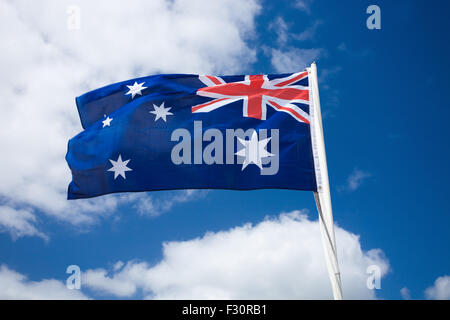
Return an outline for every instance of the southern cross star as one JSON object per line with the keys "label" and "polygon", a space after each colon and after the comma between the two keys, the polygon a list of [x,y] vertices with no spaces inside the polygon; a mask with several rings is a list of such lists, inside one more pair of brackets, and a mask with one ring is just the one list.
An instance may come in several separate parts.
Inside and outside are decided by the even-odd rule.
{"label": "southern cross star", "polygon": [[261,169],[263,169],[262,164],[262,158],[274,156],[274,154],[270,153],[266,150],[267,145],[271,138],[267,138],[260,141],[258,139],[258,136],[255,130],[249,140],[238,138],[239,142],[245,147],[234,154],[243,157],[245,157],[242,168],[243,171],[246,167],[246,166],[252,163],[256,165]]}
{"label": "southern cross star", "polygon": [[140,92],[148,87],[146,87],[142,86],[144,85],[144,82],[138,84],[136,81],[132,86],[127,85],[127,86],[129,90],[126,94],[126,95],[130,95],[131,93],[132,99],[137,95],[142,95],[142,92]]}
{"label": "southern cross star", "polygon": [[127,167],[127,165],[130,160],[131,159],[123,161],[121,155],[119,155],[117,161],[111,160],[112,159],[109,160],[113,166],[113,167],[107,170],[107,171],[111,171],[114,172],[114,179],[116,179],[119,175],[123,177],[122,178],[126,179],[125,171],[132,171],[132,169]]}
{"label": "southern cross star", "polygon": [[105,126],[110,126],[111,122],[111,121],[114,119],[109,117],[109,116],[104,120],[102,122],[103,124],[103,128],[107,127]]}
{"label": "southern cross star", "polygon": [[168,111],[172,108],[171,107],[165,108],[164,105],[165,102],[163,102],[159,107],[154,104],[153,105],[154,111],[148,111],[151,113],[156,115],[155,119],[155,123],[159,118],[162,118],[165,122],[167,121],[166,117],[169,115],[173,115],[174,114]]}

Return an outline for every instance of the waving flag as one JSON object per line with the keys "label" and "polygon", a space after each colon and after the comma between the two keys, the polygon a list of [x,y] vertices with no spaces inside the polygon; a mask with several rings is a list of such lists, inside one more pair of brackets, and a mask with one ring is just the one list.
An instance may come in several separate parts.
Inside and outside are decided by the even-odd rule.
{"label": "waving flag", "polygon": [[311,126],[309,70],[296,73],[279,75],[216,76],[206,75],[156,75],[127,81],[107,86],[85,94],[76,99],[79,112],[84,131],[70,140],[66,158],[73,176],[68,192],[68,199],[87,198],[116,192],[208,188],[244,190],[271,188],[278,188],[316,191],[317,187],[310,127]]}
{"label": "waving flag", "polygon": [[88,198],[115,192],[124,192],[178,189],[215,188],[241,190],[275,188],[313,191],[317,205],[326,261],[335,299],[342,299],[341,282],[336,250],[330,192],[320,109],[316,66],[314,62],[310,68],[298,73],[278,75],[215,76],[209,75],[156,75],[113,84],[82,95],[76,99],[79,113],[84,131],[70,140],[66,159],[72,172],[73,179],[68,188],[68,199]]}

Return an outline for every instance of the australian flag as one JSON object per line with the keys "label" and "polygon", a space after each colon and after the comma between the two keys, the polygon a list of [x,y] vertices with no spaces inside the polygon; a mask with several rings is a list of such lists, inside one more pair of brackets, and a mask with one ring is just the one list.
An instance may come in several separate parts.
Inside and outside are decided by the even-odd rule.
{"label": "australian flag", "polygon": [[154,75],[113,84],[87,93],[75,99],[84,130],[69,141],[66,158],[73,177],[68,189],[68,199],[88,198],[111,193],[177,189],[222,189],[245,190],[273,188],[317,191],[317,187],[311,138],[311,128],[309,70],[291,74],[224,76],[172,74]]}

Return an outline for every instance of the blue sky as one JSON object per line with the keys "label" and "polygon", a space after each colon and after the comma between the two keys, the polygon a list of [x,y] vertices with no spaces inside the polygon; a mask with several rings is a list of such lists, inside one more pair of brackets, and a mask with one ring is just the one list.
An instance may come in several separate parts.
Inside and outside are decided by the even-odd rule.
{"label": "blue sky", "polygon": [[[262,1],[259,12],[250,8],[255,19],[242,38],[246,46],[239,54],[255,54],[245,62],[230,61],[231,73],[252,74],[296,71],[317,60],[327,154],[335,222],[343,229],[360,236],[359,241],[364,251],[380,247],[389,263],[389,272],[383,276],[380,290],[376,290],[376,297],[384,299],[401,299],[400,289],[407,287],[412,298],[425,298],[424,292],[437,278],[450,274],[450,251],[448,187],[450,155],[448,146],[450,109],[449,64],[450,45],[446,33],[450,28],[447,16],[450,5],[447,1],[353,1],[299,1],[296,6],[293,1]],[[67,207],[52,209],[59,213],[49,214],[39,202],[9,197],[4,189],[17,187],[9,178],[0,194],[0,205],[31,212],[36,218],[34,226],[49,239],[45,240],[35,232],[24,236],[13,235],[5,223],[0,234],[0,263],[36,282],[46,278],[65,282],[67,265],[78,264],[82,270],[101,268],[110,269],[116,261],[145,261],[151,267],[163,259],[162,243],[187,241],[202,236],[207,232],[218,232],[248,223],[259,224],[266,216],[308,208],[309,219],[317,220],[313,195],[308,192],[269,190],[241,192],[219,190],[197,193],[182,200],[174,200],[179,192],[152,192],[153,213],[138,214],[135,201],[124,201],[102,214],[87,213],[95,217],[94,222],[78,223],[59,217]],[[381,30],[366,29],[366,9],[371,3],[381,7]],[[113,75],[84,82],[86,91],[110,82],[126,80]],[[136,77],[147,71],[176,72],[155,62],[150,68],[140,65],[131,68]],[[83,292],[93,298],[115,298],[115,294],[101,293],[91,288]],[[71,89],[74,96],[65,105],[75,110],[74,97],[83,92]],[[138,291],[124,298],[141,298],[144,294]],[[226,73],[222,66],[212,66],[209,70]],[[284,58],[284,64],[275,59],[274,49]],[[187,71],[197,70],[194,63]]]}

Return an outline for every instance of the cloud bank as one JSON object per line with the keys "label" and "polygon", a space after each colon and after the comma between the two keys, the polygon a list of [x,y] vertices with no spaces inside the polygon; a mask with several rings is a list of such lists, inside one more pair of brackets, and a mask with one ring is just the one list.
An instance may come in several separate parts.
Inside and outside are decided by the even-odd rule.
{"label": "cloud bank", "polygon": [[[0,0],[0,36],[2,40],[2,50],[0,54],[0,89],[2,118],[0,116],[0,147],[3,151],[0,168],[0,204],[7,216],[0,219],[1,231],[8,232],[15,237],[38,235],[44,234],[39,230],[36,215],[44,214],[57,220],[77,225],[91,224],[106,216],[111,215],[120,203],[126,202],[128,198],[112,196],[90,200],[66,201],[66,189],[70,179],[70,173],[64,159],[68,140],[81,130],[74,100],[76,96],[106,84],[153,73],[166,72],[204,73],[211,72],[234,72],[255,60],[255,51],[247,45],[247,40],[254,35],[254,19],[260,9],[256,0],[247,1],[231,0],[226,1],[186,0],[162,1],[130,0],[124,5],[119,1],[94,1],[82,0],[58,1],[44,0],[33,2],[20,0],[14,1]],[[75,11],[79,12],[79,29],[68,28],[68,23]]]}
{"label": "cloud bank", "polygon": [[427,299],[438,300],[450,300],[450,276],[446,275],[438,278],[435,280],[434,285],[430,287],[425,290],[425,296]]}
{"label": "cloud bank", "polygon": [[[123,298],[132,297],[139,293],[151,299],[332,299],[331,289],[325,264],[318,222],[309,220],[303,211],[295,211],[272,218],[268,218],[256,225],[246,224],[226,231],[206,233],[203,237],[181,242],[170,242],[163,244],[163,260],[152,266],[142,261],[130,261],[125,264],[121,262],[112,271],[100,268],[86,271],[82,281],[83,288],[87,287],[100,295],[108,294]],[[339,258],[341,266],[344,296],[348,299],[376,299],[374,291],[366,288],[367,276],[366,270],[369,265],[379,265],[382,277],[389,271],[389,263],[380,249],[362,250],[358,236],[338,227],[336,231]]]}
{"label": "cloud bank", "polygon": [[60,281],[52,279],[48,279],[39,281],[29,281],[26,276],[8,268],[6,265],[0,265],[0,299],[39,300],[37,299],[44,300],[48,299],[53,300],[63,300],[86,299],[88,298],[81,292],[77,290],[71,290],[67,289],[64,283]]}

